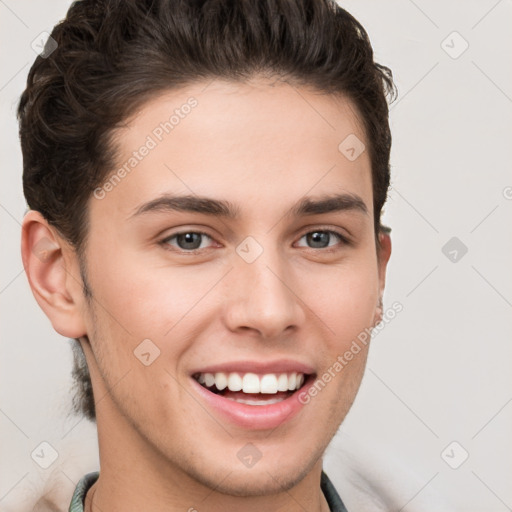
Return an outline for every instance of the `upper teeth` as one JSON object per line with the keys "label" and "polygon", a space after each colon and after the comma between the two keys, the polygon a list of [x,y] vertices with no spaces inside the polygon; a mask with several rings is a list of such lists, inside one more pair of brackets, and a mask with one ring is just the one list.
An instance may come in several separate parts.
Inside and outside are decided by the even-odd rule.
{"label": "upper teeth", "polygon": [[256,375],[255,373],[248,373],[242,374],[234,372],[232,373],[216,372],[218,373],[203,373],[199,374],[198,381],[208,387],[215,385],[218,390],[222,390],[226,388],[233,392],[242,391],[245,393],[255,393],[274,394],[281,391],[294,391],[300,388],[304,381],[304,374],[295,372],[289,373]]}

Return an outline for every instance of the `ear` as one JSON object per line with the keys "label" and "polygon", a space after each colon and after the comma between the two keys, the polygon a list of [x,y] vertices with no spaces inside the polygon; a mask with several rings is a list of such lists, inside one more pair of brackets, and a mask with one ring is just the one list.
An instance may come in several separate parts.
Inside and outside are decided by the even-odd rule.
{"label": "ear", "polygon": [[39,305],[51,322],[54,329],[63,336],[71,338],[78,338],[86,334],[85,323],[83,317],[83,310],[84,298],[82,290],[82,281],[79,270],[78,257],[73,249],[44,218],[40,212],[31,210],[23,218],[21,248],[23,264],[32,292]]}
{"label": "ear", "polygon": [[380,247],[377,247],[377,261],[378,269],[379,291],[379,302],[377,306],[374,321],[374,326],[382,320],[383,312],[383,305],[382,298],[384,293],[386,277],[387,266],[391,253],[391,240],[389,230],[380,231],[378,236],[379,238]]}

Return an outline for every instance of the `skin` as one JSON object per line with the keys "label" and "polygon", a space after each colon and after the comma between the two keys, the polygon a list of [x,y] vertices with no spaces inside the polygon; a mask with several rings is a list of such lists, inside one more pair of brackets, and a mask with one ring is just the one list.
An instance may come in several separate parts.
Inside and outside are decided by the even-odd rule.
{"label": "skin", "polygon": [[[101,466],[100,478],[87,495],[86,510],[117,512],[194,510],[201,511],[328,511],[319,483],[324,452],[355,398],[365,367],[367,346],[293,418],[273,430],[243,429],[209,410],[192,388],[190,371],[210,364],[241,360],[270,361],[287,357],[311,365],[319,376],[343,354],[360,332],[378,322],[383,314],[377,303],[384,290],[386,267],[391,251],[389,236],[381,236],[382,250],[376,248],[373,220],[371,169],[367,150],[350,162],[337,147],[351,133],[369,146],[351,101],[287,84],[255,80],[241,84],[216,80],[210,84],[198,83],[151,98],[116,134],[119,166],[127,160],[153,130],[192,95],[199,103],[104,199],[89,199],[90,230],[85,255],[86,269],[92,300],[84,298],[77,255],[37,211],[28,212],[23,222],[22,257],[34,296],[60,335],[80,339],[91,375],[95,397]],[[240,210],[237,221],[199,213],[162,211],[132,216],[140,205],[165,193],[189,194],[227,200]],[[362,198],[368,213],[354,209],[300,217],[285,216],[300,199],[345,192]],[[263,253],[250,265],[234,250],[249,235],[263,247]],[[132,352],[147,338],[160,349],[160,356],[145,367]],[[236,453],[248,443],[253,443],[263,456],[252,468],[244,467]],[[206,231],[195,254],[173,233]],[[329,229],[348,237],[348,245],[331,233],[324,245],[314,245],[306,234]],[[36,247],[45,238],[53,244],[44,258],[38,257]]]}

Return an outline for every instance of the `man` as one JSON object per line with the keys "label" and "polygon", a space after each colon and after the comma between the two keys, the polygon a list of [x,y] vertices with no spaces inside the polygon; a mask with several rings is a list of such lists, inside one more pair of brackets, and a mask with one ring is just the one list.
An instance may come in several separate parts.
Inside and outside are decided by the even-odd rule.
{"label": "man", "polygon": [[33,294],[59,334],[76,340],[74,374],[79,385],[76,409],[97,423],[101,468],[78,482],[69,511],[104,511],[345,511],[344,503],[322,469],[322,455],[354,401],[364,370],[369,343],[363,343],[350,361],[339,359],[361,335],[380,321],[387,263],[391,252],[390,237],[379,221],[389,182],[390,137],[386,94],[394,90],[389,70],[375,63],[366,32],[352,16],[328,0],[211,2],[88,0],[72,4],[66,18],[51,32],[53,51],[35,61],[18,109],[24,162],[24,190],[30,209],[23,221],[22,257]]}

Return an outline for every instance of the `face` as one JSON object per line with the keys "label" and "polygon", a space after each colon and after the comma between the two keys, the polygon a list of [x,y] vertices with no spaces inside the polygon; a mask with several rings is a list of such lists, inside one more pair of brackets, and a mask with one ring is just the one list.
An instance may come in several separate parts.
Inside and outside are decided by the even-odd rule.
{"label": "face", "polygon": [[[371,169],[367,150],[357,157],[341,143],[346,139],[368,144],[353,106],[348,100],[318,94],[304,88],[258,82],[239,84],[216,81],[197,84],[153,98],[117,133],[119,173],[91,197],[89,205],[90,222],[85,259],[92,300],[82,309],[88,338],[84,345],[95,392],[100,449],[121,461],[136,458],[147,471],[160,468],[154,478],[175,477],[178,472],[222,492],[236,495],[266,493],[294,485],[313,468],[350,408],[362,378],[368,347],[364,346],[341,370],[336,364],[360,333],[375,323],[387,257],[379,259],[374,236]],[[330,380],[321,378],[331,368]]]}

